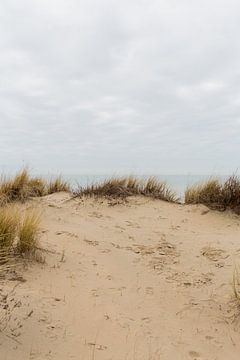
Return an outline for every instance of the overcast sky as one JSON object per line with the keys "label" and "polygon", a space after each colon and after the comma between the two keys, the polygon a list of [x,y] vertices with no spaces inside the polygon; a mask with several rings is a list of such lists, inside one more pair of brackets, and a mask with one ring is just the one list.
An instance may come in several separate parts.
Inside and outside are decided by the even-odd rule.
{"label": "overcast sky", "polygon": [[0,0],[0,169],[11,170],[27,164],[33,169],[40,172],[85,173],[127,172],[175,174],[196,173],[231,173],[240,167],[240,4],[238,0],[89,0]]}

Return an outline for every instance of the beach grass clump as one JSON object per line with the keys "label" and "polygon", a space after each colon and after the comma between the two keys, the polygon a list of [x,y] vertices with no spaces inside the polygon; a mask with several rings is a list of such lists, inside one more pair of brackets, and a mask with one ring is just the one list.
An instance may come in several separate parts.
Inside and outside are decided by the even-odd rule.
{"label": "beach grass clump", "polygon": [[50,180],[47,184],[47,194],[52,194],[58,192],[70,192],[71,190],[69,183],[66,181],[60,176],[59,176],[55,178]]}
{"label": "beach grass clump", "polygon": [[32,177],[34,178],[30,178],[28,182],[29,191],[29,195],[32,197],[41,197],[47,194],[47,185],[46,180],[40,177]]}
{"label": "beach grass clump", "polygon": [[34,253],[36,249],[38,242],[38,237],[40,221],[40,217],[39,213],[33,210],[27,210],[20,221],[18,233],[17,247],[17,251],[21,254],[25,254]]}
{"label": "beach grass clump", "polygon": [[20,214],[18,209],[15,207],[11,206],[7,206],[5,207],[0,207],[0,248],[3,252],[3,250],[11,249],[13,245],[17,235],[20,218]]}
{"label": "beach grass clump", "polygon": [[224,183],[222,187],[222,200],[225,208],[229,208],[233,210],[237,213],[240,214],[240,178],[235,175],[233,175],[228,178]]}
{"label": "beach grass clump", "polygon": [[15,205],[8,205],[6,206],[0,207],[0,265],[2,262],[3,258],[5,259],[14,253],[15,255],[24,254],[34,253],[36,249],[38,237],[40,222],[40,215],[36,210],[32,209],[28,209],[24,211],[20,211],[20,208]]}
{"label": "beach grass clump", "polygon": [[107,179],[102,182],[94,184],[84,187],[80,187],[74,191],[74,197],[91,196],[97,197],[118,198],[127,198],[127,197],[140,195],[153,198],[155,199],[159,199],[171,202],[177,202],[178,199],[175,193],[168,187],[166,183],[160,182],[157,178],[151,177],[145,180],[132,176],[128,176],[126,177],[114,177]]}
{"label": "beach grass clump", "polygon": [[32,177],[29,173],[28,169],[24,168],[18,172],[15,176],[11,177],[2,176],[0,180],[0,206],[9,203],[18,201],[19,202],[24,202],[32,197],[39,197],[61,191],[71,191],[70,185],[59,176],[49,181],[41,177]]}
{"label": "beach grass clump", "polygon": [[24,169],[19,172],[12,178],[2,177],[0,181],[0,198],[1,204],[12,202],[17,200],[19,201],[23,201],[30,196],[28,183],[29,181],[29,175],[27,169]]}
{"label": "beach grass clump", "polygon": [[222,195],[222,186],[218,179],[214,178],[210,178],[205,182],[188,187],[185,192],[185,203],[190,204],[197,204],[202,203],[200,204],[210,205],[219,203],[221,199]]}
{"label": "beach grass clump", "polygon": [[193,185],[188,187],[185,192],[185,204],[203,204],[209,207],[209,208],[223,210],[230,209],[235,212],[240,214],[240,178],[235,175],[228,177],[225,182],[223,182],[216,178],[211,178],[206,181],[202,183]]}
{"label": "beach grass clump", "polygon": [[142,188],[142,195],[156,199],[165,200],[163,201],[171,202],[175,202],[173,203],[179,202],[179,200],[175,192],[164,182],[159,181],[158,179],[154,177],[150,177],[143,183]]}

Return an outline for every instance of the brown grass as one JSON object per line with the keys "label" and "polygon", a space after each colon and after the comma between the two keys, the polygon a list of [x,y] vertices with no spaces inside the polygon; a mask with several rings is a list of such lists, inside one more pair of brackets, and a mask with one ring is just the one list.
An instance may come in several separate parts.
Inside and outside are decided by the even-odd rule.
{"label": "brown grass", "polygon": [[166,183],[161,182],[155,178],[151,177],[146,180],[143,180],[133,176],[126,177],[113,177],[102,182],[88,186],[84,187],[79,187],[74,193],[74,197],[91,196],[99,197],[122,198],[126,198],[130,196],[139,195],[150,197],[155,199],[159,199],[164,200],[170,202],[176,202],[179,200],[174,192],[168,187]]}
{"label": "brown grass", "polygon": [[23,216],[20,223],[18,234],[17,249],[20,254],[27,254],[35,252],[38,242],[38,237],[40,221],[40,217],[39,213],[33,210],[27,210]]}
{"label": "brown grass", "polygon": [[48,184],[47,185],[47,193],[50,194],[63,191],[68,192],[70,192],[71,191],[69,183],[67,181],[63,180],[61,176],[59,176],[54,179],[50,180]]}
{"label": "brown grass", "polygon": [[7,206],[8,207],[4,207],[0,208],[0,247],[2,250],[5,249],[10,249],[13,245],[15,239],[17,235],[18,228],[20,217],[20,215],[18,209],[12,206],[11,207]]}
{"label": "brown grass", "polygon": [[193,185],[187,188],[185,192],[185,204],[197,204],[201,203],[213,209],[223,210],[230,209],[239,214],[240,214],[240,179],[234,175],[229,177],[226,181],[222,183],[218,178],[212,178],[202,183]]}
{"label": "brown grass", "polygon": [[2,177],[0,181],[0,206],[9,203],[18,201],[19,202],[23,202],[27,200],[32,197],[37,197],[42,196],[56,192],[63,191],[70,191],[70,187],[68,183],[61,178],[60,176],[50,181],[48,181],[40,177],[31,177],[26,167],[11,178],[7,177]]}
{"label": "brown grass", "polygon": [[36,211],[31,209],[27,210],[23,213],[16,205],[9,205],[0,207],[0,269],[2,272],[3,267],[7,267],[11,259],[15,256],[26,254],[34,253],[36,249],[40,220],[40,216]]}

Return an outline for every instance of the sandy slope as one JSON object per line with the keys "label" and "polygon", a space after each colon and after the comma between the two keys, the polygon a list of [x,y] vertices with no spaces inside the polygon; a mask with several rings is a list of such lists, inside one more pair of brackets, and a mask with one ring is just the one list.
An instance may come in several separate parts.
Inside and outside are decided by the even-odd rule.
{"label": "sandy slope", "polygon": [[119,359],[157,359],[164,360],[179,359],[232,360],[240,358],[240,325],[235,304],[231,300],[232,291],[231,282],[234,264],[240,260],[240,218],[231,214],[208,211],[202,206],[182,206],[141,198],[130,199],[128,204],[111,204],[89,200],[68,201],[68,194],[55,194],[32,202],[29,206],[36,206],[42,209],[43,217],[41,244],[51,252],[46,255],[46,264],[32,264],[22,273],[26,281],[5,281],[0,294],[5,294],[13,289],[6,301],[13,309],[10,321],[6,329],[0,333],[0,360],[48,359],[61,360],[70,359]]}

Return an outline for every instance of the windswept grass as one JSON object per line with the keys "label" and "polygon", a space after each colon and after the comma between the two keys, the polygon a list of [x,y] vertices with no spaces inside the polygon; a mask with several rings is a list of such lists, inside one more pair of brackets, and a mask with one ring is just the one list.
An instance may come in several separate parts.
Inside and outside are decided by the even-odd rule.
{"label": "windswept grass", "polygon": [[14,207],[10,206],[12,207],[7,206],[7,207],[0,208],[0,249],[4,250],[9,249],[13,246],[14,241],[17,235],[19,222],[20,220],[20,215],[19,210]]}
{"label": "windswept grass", "polygon": [[166,183],[161,182],[155,178],[151,177],[146,180],[143,180],[133,176],[126,177],[115,177],[111,178],[99,183],[93,184],[89,186],[84,187],[80,187],[74,191],[74,197],[91,196],[99,197],[120,198],[126,198],[130,196],[139,195],[150,197],[155,199],[159,199],[164,200],[170,202],[178,202],[179,200],[174,192],[168,187]]}
{"label": "windswept grass", "polygon": [[30,212],[28,209],[21,220],[18,232],[18,236],[17,249],[18,250],[20,254],[25,254],[34,252],[36,248],[38,240],[38,236],[40,221],[40,216],[38,212],[31,210]]}
{"label": "windswept grass", "polygon": [[13,254],[17,255],[21,254],[21,255],[25,254],[34,253],[36,249],[40,221],[40,217],[38,213],[34,210],[29,209],[22,213],[19,208],[14,205],[8,205],[6,206],[0,207],[0,265],[4,264],[9,261],[7,260],[14,255]]}
{"label": "windswept grass", "polygon": [[50,194],[63,191],[68,192],[70,192],[71,191],[69,183],[67,181],[63,180],[61,176],[58,176],[57,178],[50,180],[48,184],[47,185],[47,193]]}
{"label": "windswept grass", "polygon": [[70,191],[70,187],[68,183],[61,178],[60,176],[52,180],[48,181],[40,177],[31,177],[27,169],[25,168],[18,172],[15,176],[11,178],[7,177],[2,177],[0,181],[0,206],[9,203],[18,201],[19,202],[23,202],[32,197],[37,197],[42,196],[56,192],[63,191]]}
{"label": "windswept grass", "polygon": [[213,209],[217,209],[222,210],[231,209],[240,215],[240,179],[234,175],[230,177],[223,183],[218,179],[214,178],[210,179],[205,182],[188,187],[185,192],[185,204],[197,204],[201,203]]}

